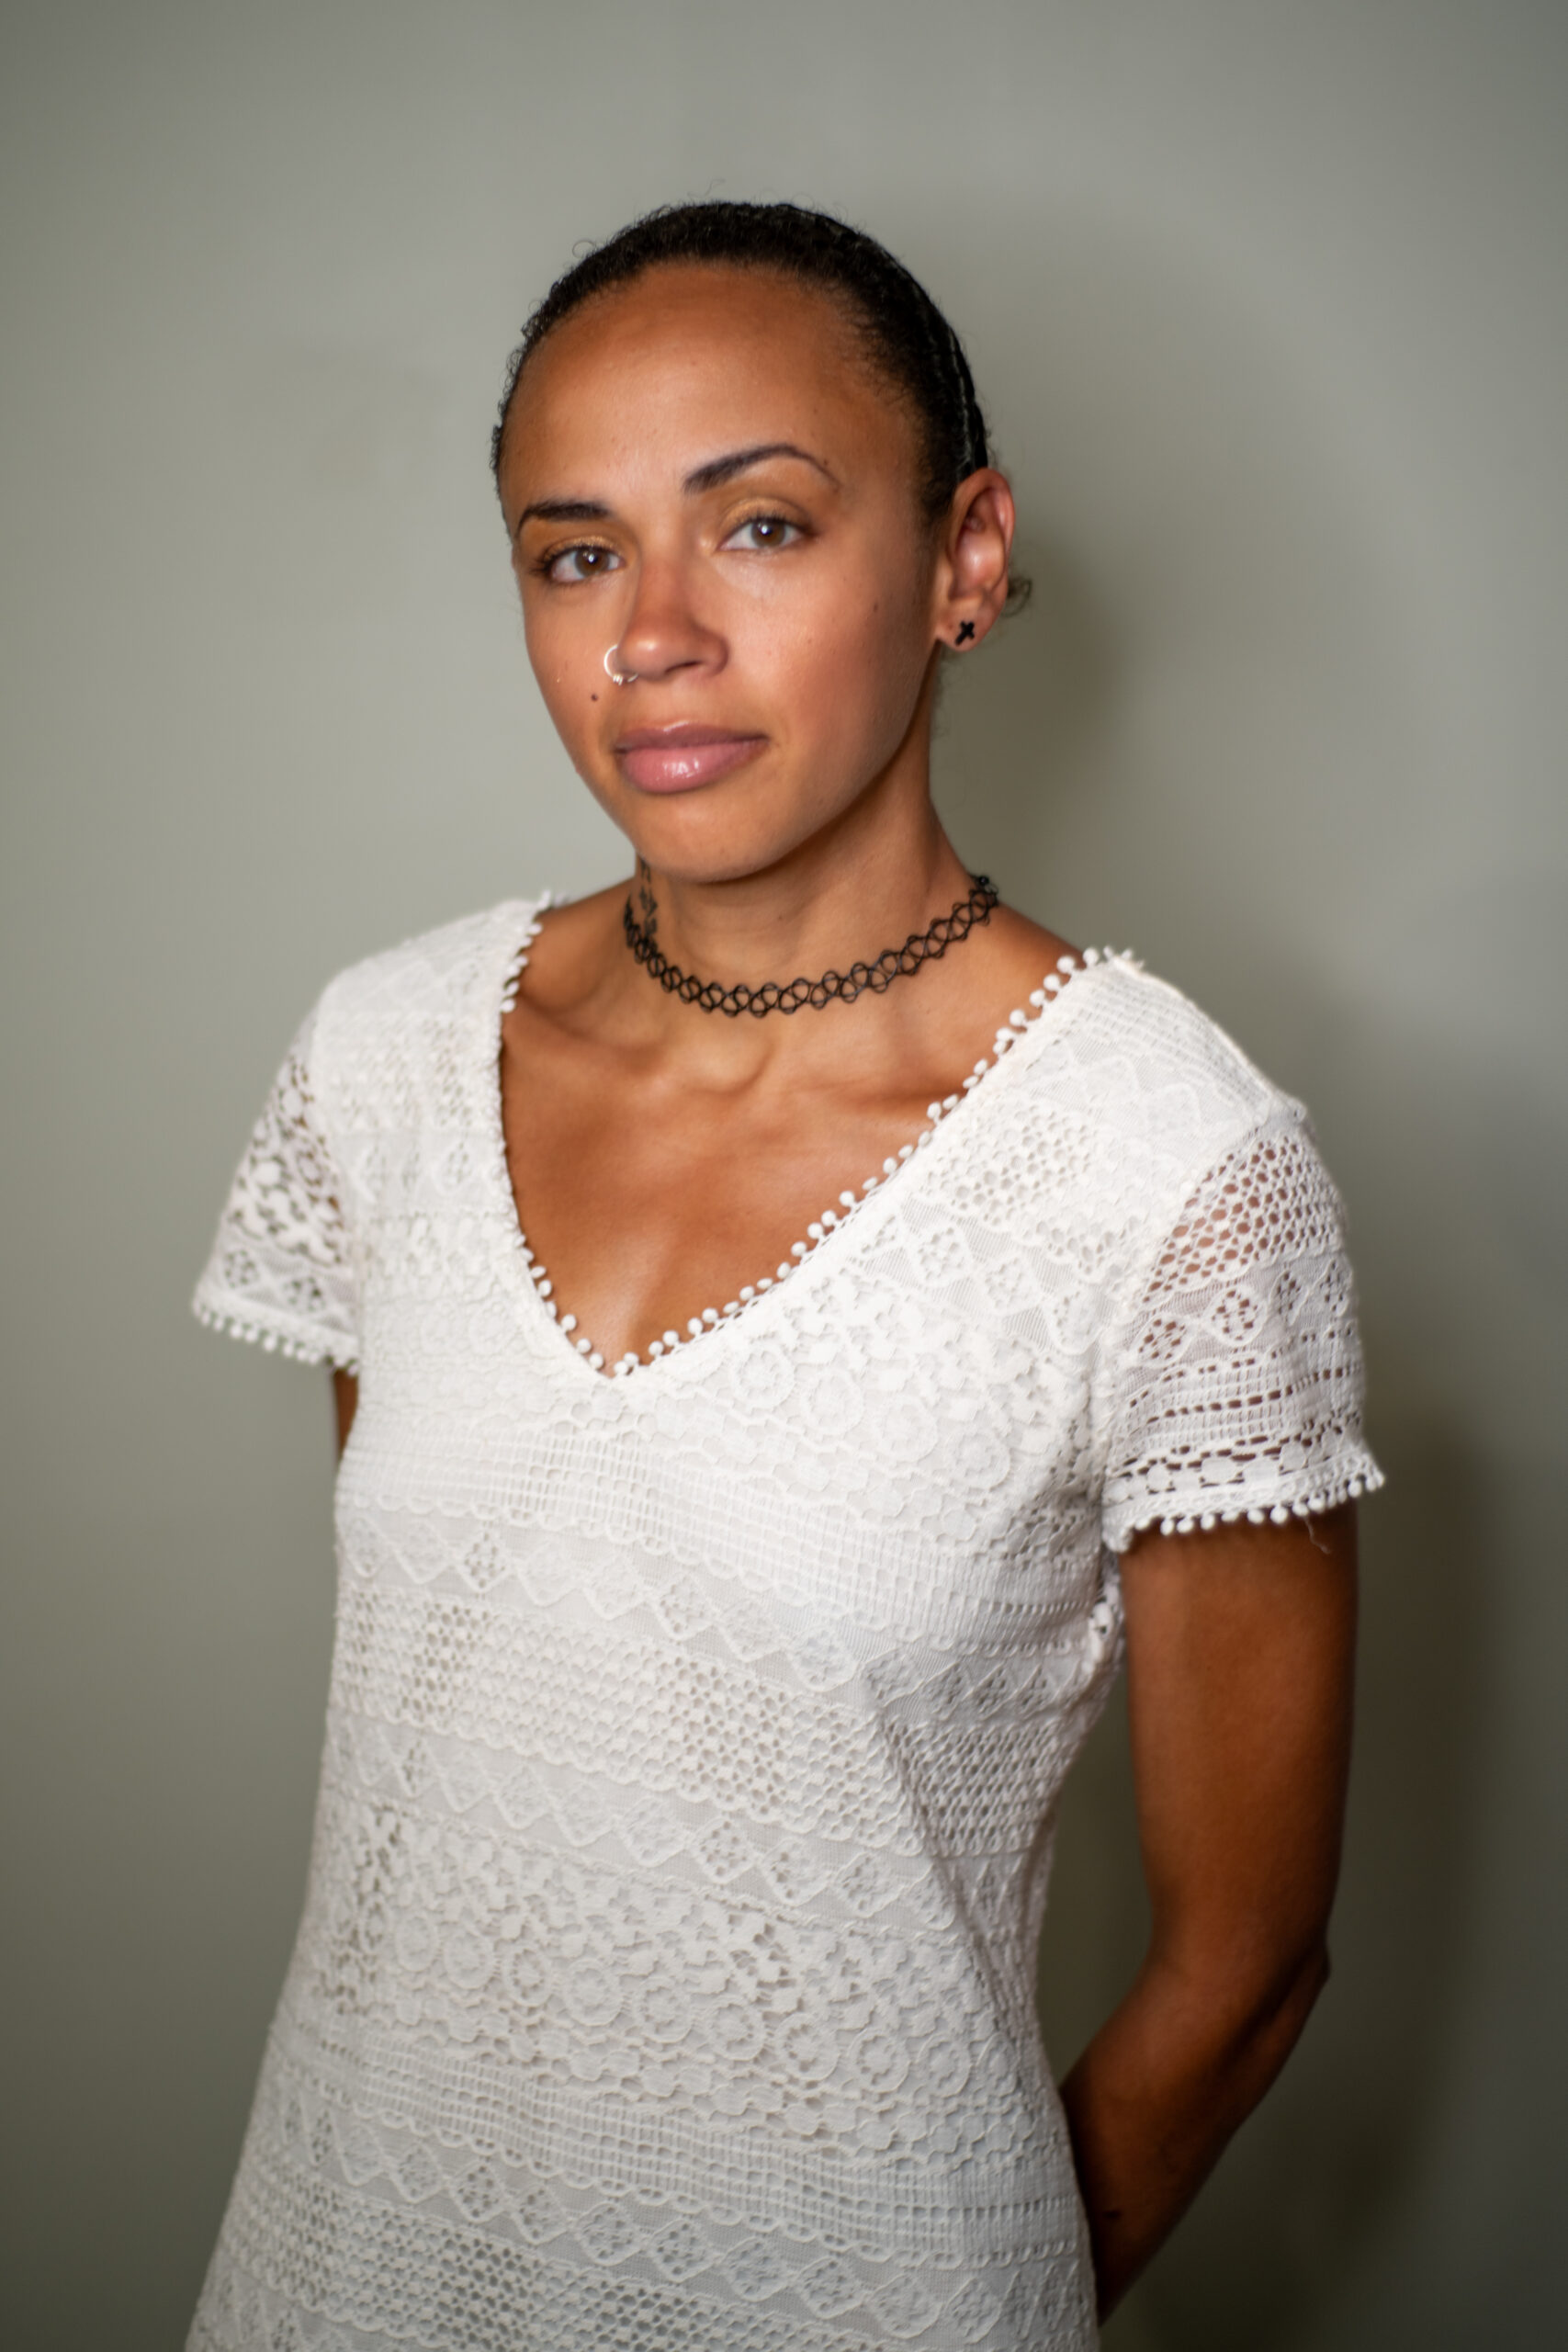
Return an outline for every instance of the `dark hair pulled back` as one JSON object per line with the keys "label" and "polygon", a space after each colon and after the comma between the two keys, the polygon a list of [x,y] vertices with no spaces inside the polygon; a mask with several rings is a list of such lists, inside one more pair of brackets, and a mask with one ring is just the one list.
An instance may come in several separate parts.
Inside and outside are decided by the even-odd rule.
{"label": "dark hair pulled back", "polygon": [[930,523],[944,513],[959,483],[991,461],[987,425],[958,335],[919,280],[875,239],[833,216],[788,203],[706,200],[658,209],[637,220],[585,255],[558,279],[530,316],[507,368],[499,416],[491,436],[491,468],[498,476],[508,412],[527,361],[552,330],[592,297],[663,265],[690,263],[772,269],[837,298],[870,363],[908,402],[920,431],[920,506]]}

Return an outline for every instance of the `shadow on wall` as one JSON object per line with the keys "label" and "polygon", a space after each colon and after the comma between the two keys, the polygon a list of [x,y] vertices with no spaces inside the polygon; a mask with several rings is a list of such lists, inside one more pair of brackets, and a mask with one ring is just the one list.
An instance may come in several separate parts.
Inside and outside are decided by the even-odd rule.
{"label": "shadow on wall", "polygon": [[[1476,1867],[1470,1797],[1486,1741],[1485,1542],[1499,1469],[1459,1426],[1461,1406],[1420,1345],[1432,1312],[1421,1251],[1400,1231],[1414,1156],[1385,1079],[1415,1059],[1392,989],[1340,949],[1398,886],[1405,801],[1427,754],[1393,560],[1373,541],[1379,509],[1362,495],[1357,450],[1258,326],[1170,255],[1068,224],[1003,257],[996,288],[969,285],[961,309],[976,355],[1008,353],[998,382],[1033,384],[1039,411],[998,419],[1021,504],[1021,567],[1034,579],[1033,599],[972,664],[950,673],[940,723],[938,798],[961,854],[1021,905],[1082,943],[1136,940],[1148,963],[1190,989],[1274,1077],[1305,1096],[1348,1202],[1371,1368],[1371,1434],[1390,1482],[1362,1512],[1365,1583],[1359,1741],[1332,1984],[1283,2080],[1233,2148],[1175,2240],[1106,2333],[1107,2352],[1250,2352],[1322,2343],[1385,2242],[1429,2152],[1461,1992],[1453,1922],[1464,1917]],[[1063,2071],[1134,1973],[1146,1931],[1123,1711],[1118,1700],[1077,1768],[1064,1804],[1042,1971],[1042,2020],[1055,2064]]]}

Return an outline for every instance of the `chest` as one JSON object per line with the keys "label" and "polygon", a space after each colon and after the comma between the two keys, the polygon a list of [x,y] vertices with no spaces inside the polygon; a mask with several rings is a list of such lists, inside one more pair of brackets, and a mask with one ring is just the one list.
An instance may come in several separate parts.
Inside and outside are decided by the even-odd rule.
{"label": "chest", "polygon": [[507,1175],[515,1216],[534,1254],[547,1268],[554,1298],[606,1363],[646,1359],[770,1283],[838,1225],[911,1150],[930,1121],[933,1078],[919,1069],[871,1075],[839,1069],[829,1056],[784,1080],[766,1072],[744,1080],[682,1077],[587,1045],[570,1046],[521,1016],[504,1033],[499,1090]]}
{"label": "chest", "polygon": [[[976,1606],[1007,1615],[1049,1585],[1059,1599],[1098,1559],[1098,1506],[1106,1451],[1105,1369],[1129,1272],[1147,1253],[1145,1186],[1097,1065],[1074,1046],[1082,983],[971,1090],[928,1105],[895,1101],[869,1190],[825,1164],[819,1139],[736,1151],[716,1197],[754,1206],[765,1194],[780,1206],[778,1242],[756,1264],[760,1227],[710,1193],[694,1209],[677,1122],[616,1171],[615,1131],[578,1125],[581,1105],[561,1104],[560,1135],[529,1159],[527,1102],[503,1120],[505,1069],[497,1069],[497,974],[457,999],[457,1016],[381,1023],[376,1053],[339,1051],[327,1087],[335,1156],[347,1179],[360,1283],[364,1352],[359,1417],[344,1467],[344,1494],[445,1545],[531,1529],[570,1555],[587,1542],[682,1563],[811,1617]],[[621,1378],[577,1302],[578,1270],[599,1261],[612,1280],[643,1249],[646,1264],[678,1264],[682,1291],[643,1360]],[[533,1228],[530,1168],[589,1204],[571,1228],[587,1246],[561,1283]],[[1048,1560],[1076,1564],[1065,1585],[1038,1580]]]}
{"label": "chest", "polygon": [[378,1209],[367,1224],[364,1385],[344,1489],[398,1515],[432,1544],[432,1574],[453,1544],[525,1542],[570,1560],[583,1539],[688,1568],[785,1612],[931,1630],[956,1611],[970,1627],[1042,1601],[1045,1563],[1075,1564],[1057,1601],[1094,1571],[1103,1434],[1097,1402],[1104,1287],[1065,1197],[1032,1199],[994,1164],[1014,1127],[997,1101],[960,1150],[956,1115],[819,1241],[740,1306],[620,1379],[593,1369],[523,1247],[500,1136],[425,1124],[376,1140]]}

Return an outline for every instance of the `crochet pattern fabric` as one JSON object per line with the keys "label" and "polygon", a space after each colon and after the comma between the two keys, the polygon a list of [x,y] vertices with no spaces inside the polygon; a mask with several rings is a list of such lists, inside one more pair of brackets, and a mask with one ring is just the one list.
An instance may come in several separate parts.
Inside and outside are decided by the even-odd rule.
{"label": "crochet pattern fabric", "polygon": [[340,1607],[310,1890],[232,2196],[190,2339],[194,2352],[417,2346],[456,2352],[859,2352],[865,2346],[1074,2352],[1095,2342],[1087,2248],[1066,2137],[1033,2014],[1032,1978],[1059,1789],[1117,1670],[1118,1555],[1138,1529],[1322,1510],[1378,1482],[1359,1435],[1359,1359],[1337,1206],[1302,1114],[1179,995],[1118,958],[1096,961],[1011,1019],[987,1068],[791,1265],[656,1359],[611,1374],[573,1339],[520,1236],[501,1132],[498,1028],[539,911],[514,902],[368,961],[332,984],[292,1049],[235,1182],[197,1303],[206,1318],[305,1358],[361,1369],[361,1402],[337,1483]]}

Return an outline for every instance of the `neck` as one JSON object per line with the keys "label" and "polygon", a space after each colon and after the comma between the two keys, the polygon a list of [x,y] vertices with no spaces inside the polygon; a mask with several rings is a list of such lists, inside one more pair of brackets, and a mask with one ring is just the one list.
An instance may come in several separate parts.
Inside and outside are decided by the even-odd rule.
{"label": "neck", "polygon": [[[728,879],[697,881],[655,871],[640,859],[631,892],[631,913],[665,958],[705,982],[752,989],[872,962],[884,949],[899,946],[969,894],[970,879],[942,830],[922,783],[919,792],[871,792],[830,827],[762,870]],[[690,1017],[690,1007],[675,1003],[671,1010]]]}

